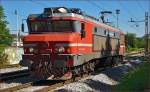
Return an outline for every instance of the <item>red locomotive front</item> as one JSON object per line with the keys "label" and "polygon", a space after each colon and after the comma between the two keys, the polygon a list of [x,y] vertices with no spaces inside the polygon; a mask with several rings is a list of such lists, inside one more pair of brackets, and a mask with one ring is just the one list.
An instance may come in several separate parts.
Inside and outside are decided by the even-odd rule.
{"label": "red locomotive front", "polygon": [[29,16],[27,20],[29,32],[29,35],[25,36],[23,39],[24,54],[22,57],[22,61],[19,63],[24,66],[28,66],[30,70],[32,75],[37,77],[46,79],[47,78],[64,78],[62,79],[71,78],[73,74],[74,75],[83,73],[90,70],[90,71],[94,69],[97,63],[97,61],[101,58],[106,58],[114,56],[120,56],[125,53],[123,51],[122,53],[120,46],[120,42],[124,47],[124,43],[120,38],[122,34],[116,29],[102,23],[100,23],[95,19],[92,17],[83,14],[80,9],[76,9],[76,8],[69,9],[62,7],[57,7],[55,8],[46,8],[44,9],[44,13],[40,14],[33,14]]}

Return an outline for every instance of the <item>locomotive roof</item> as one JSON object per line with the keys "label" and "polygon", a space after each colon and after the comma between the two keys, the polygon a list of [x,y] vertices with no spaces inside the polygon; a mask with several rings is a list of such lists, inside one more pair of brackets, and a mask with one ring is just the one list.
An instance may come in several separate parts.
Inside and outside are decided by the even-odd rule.
{"label": "locomotive roof", "polygon": [[70,17],[77,18],[89,21],[94,23],[105,28],[105,29],[109,29],[113,31],[118,32],[122,34],[125,34],[118,29],[108,25],[101,22],[97,19],[93,17],[88,15],[84,15],[72,13],[56,13],[49,15],[51,14],[46,14],[42,13],[44,14],[33,14],[29,15],[28,19],[29,18],[42,18],[55,17]]}

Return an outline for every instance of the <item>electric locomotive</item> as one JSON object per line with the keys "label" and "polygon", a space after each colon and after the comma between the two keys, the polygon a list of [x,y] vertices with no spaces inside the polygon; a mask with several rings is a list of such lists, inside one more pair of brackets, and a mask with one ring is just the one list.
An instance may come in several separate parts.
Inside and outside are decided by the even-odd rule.
{"label": "electric locomotive", "polygon": [[[84,13],[83,11],[77,8],[54,7],[49,7],[51,8],[44,8],[44,12],[40,14],[32,14],[28,16],[27,21],[27,22],[29,33],[27,36],[24,36],[23,41],[24,54],[22,56],[22,60],[20,61],[20,65],[24,66],[28,66],[32,76],[39,78],[46,79],[56,79],[54,78],[68,79],[75,75],[84,74],[82,73],[93,71],[97,67],[112,65],[117,64],[115,63],[120,62],[125,52],[124,33],[120,31],[120,30],[101,22],[97,19]],[[22,25],[22,31],[24,27]]]}

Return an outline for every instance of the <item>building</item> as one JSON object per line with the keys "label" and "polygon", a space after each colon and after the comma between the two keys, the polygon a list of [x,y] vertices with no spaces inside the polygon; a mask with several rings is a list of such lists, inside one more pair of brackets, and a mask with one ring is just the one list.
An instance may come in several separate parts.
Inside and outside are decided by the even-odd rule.
{"label": "building", "polygon": [[23,45],[22,38],[24,37],[22,35],[20,36],[18,42],[17,39],[17,35],[15,34],[11,34],[13,38],[13,42],[12,42],[11,46],[15,46],[22,47]]}

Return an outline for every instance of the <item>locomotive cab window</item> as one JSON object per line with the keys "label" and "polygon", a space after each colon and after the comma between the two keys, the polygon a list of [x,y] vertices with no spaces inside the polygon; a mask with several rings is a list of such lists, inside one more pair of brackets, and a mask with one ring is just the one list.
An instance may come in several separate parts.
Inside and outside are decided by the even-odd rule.
{"label": "locomotive cab window", "polygon": [[36,21],[30,22],[30,26],[29,30],[30,28],[30,33],[35,33],[50,32],[79,32],[81,29],[81,23],[79,21],[67,20],[52,20],[48,21]]}

